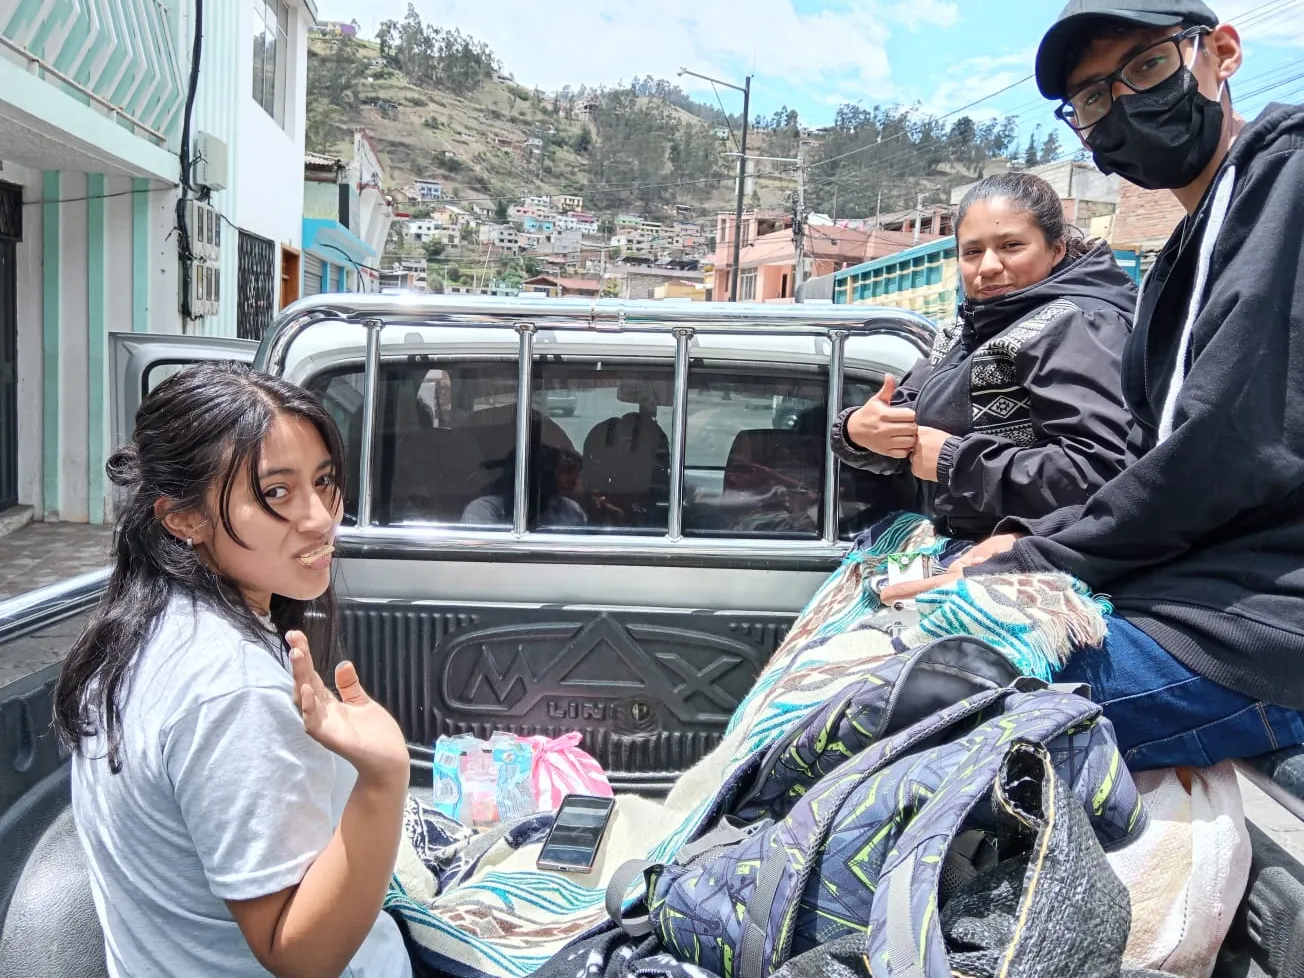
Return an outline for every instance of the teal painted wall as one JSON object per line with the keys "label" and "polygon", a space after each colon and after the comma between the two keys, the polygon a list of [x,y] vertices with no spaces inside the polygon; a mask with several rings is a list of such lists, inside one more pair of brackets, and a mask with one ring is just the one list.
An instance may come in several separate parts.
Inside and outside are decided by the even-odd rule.
{"label": "teal painted wall", "polygon": [[60,241],[61,175],[56,170],[42,173],[42,203],[40,207],[42,227],[42,413],[43,419],[42,474],[42,510],[47,518],[58,517],[60,492],[59,465],[60,432],[59,428],[60,396],[59,355],[60,351],[61,303],[60,285],[61,265]]}
{"label": "teal painted wall", "polygon": [[163,309],[149,299],[161,272],[149,246],[163,240],[165,231],[157,225],[167,217],[175,193],[168,188],[154,189],[127,178],[69,172],[28,170],[4,160],[4,177],[23,184],[24,199],[29,203],[24,239],[19,243],[19,447],[20,503],[35,507],[37,518],[102,523],[111,517],[112,492],[103,472],[111,448],[112,386],[109,370],[109,333],[148,328],[178,330],[174,305]]}
{"label": "teal painted wall", "polygon": [[[74,82],[69,86],[52,73],[45,80],[83,101],[90,101],[79,89],[85,89],[114,106],[125,116],[163,135],[170,148],[175,148],[184,101],[185,86],[178,57],[174,4],[148,0],[20,0],[15,4],[4,4],[0,16],[0,35]],[[239,0],[223,0],[234,5]]]}
{"label": "teal painted wall", "polygon": [[104,438],[108,408],[107,385],[107,320],[106,205],[104,176],[96,174],[87,177],[87,501],[87,514],[90,522],[101,522],[106,516],[105,500],[106,492],[104,471],[106,456]]}

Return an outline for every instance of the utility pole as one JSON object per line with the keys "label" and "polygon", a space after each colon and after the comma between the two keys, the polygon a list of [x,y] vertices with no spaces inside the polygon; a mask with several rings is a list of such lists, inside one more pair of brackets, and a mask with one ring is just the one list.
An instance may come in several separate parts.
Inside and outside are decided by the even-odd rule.
{"label": "utility pole", "polygon": [[922,205],[929,192],[924,192],[917,195],[917,200],[914,218],[914,227],[913,244],[918,244],[920,237],[922,214]]}
{"label": "utility pole", "polygon": [[730,302],[738,302],[740,270],[740,261],[745,185],[746,185],[747,145],[751,75],[745,79],[738,179],[735,213],[734,238],[731,273]]}
{"label": "utility pole", "polygon": [[806,171],[804,143],[799,134],[797,161],[797,178],[798,182],[796,212],[794,220],[794,243],[796,263],[794,273],[794,282],[793,295],[796,296],[798,288],[802,285],[805,279],[804,261],[805,257],[805,225],[806,213],[804,192]]}
{"label": "utility pole", "polygon": [[795,259],[794,272],[794,288],[804,280],[804,270],[803,266],[806,217],[805,199],[804,195],[805,189],[806,165],[804,155],[804,146],[799,144],[798,158],[788,158],[757,156],[746,157],[739,154],[741,164],[755,163],[760,161],[795,164],[798,184],[796,193],[793,198],[793,234]]}
{"label": "utility pole", "polygon": [[730,280],[730,302],[738,302],[742,224],[747,167],[747,141],[749,121],[751,75],[746,76],[744,84],[740,86],[681,68],[679,72],[679,76],[688,75],[741,92],[743,96],[742,129],[740,138],[731,275]]}
{"label": "utility pole", "polygon": [[924,200],[939,188],[933,187],[918,194],[915,214],[914,219],[914,244],[918,244],[921,232],[921,223],[923,214],[922,207]]}

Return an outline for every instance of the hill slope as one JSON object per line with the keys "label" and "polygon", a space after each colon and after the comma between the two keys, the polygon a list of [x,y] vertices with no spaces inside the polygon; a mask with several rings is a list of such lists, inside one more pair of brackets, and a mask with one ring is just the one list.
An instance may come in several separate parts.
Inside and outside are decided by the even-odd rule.
{"label": "hill slope", "polygon": [[[314,38],[309,45],[308,150],[346,156],[354,127],[366,128],[384,161],[393,188],[404,188],[418,178],[440,180],[445,196],[465,202],[539,194],[583,194],[587,208],[603,215],[629,208],[650,213],[683,203],[706,215],[733,208],[735,179],[732,160],[722,156],[734,147],[715,138],[710,122],[666,101],[624,90],[550,97],[523,88],[495,71],[470,90],[457,92],[412,80],[382,57],[380,45],[361,41]],[[781,206],[793,183],[791,177],[757,180],[761,207]],[[527,151],[525,144],[531,138],[540,140],[539,152]],[[764,146],[764,136],[751,144]]]}
{"label": "hill slope", "polygon": [[[491,204],[537,194],[583,194],[587,209],[606,216],[628,209],[653,218],[671,213],[675,205],[690,205],[701,217],[733,209],[736,170],[732,137],[716,138],[740,123],[715,107],[698,104],[673,85],[647,77],[618,90],[569,89],[548,96],[516,84],[485,45],[456,31],[423,24],[411,6],[404,21],[383,23],[375,43],[347,38],[314,38],[309,49],[308,149],[345,154],[354,127],[366,127],[383,158],[394,190],[410,186],[416,178],[440,180],[447,198]],[[1065,157],[1055,135],[1031,134],[1025,150],[1014,118],[977,123],[967,116],[945,123],[908,108],[847,106],[840,108],[833,125],[812,134],[787,106],[755,121],[748,153],[790,159],[807,138],[807,207],[838,217],[866,217],[914,207],[921,193],[931,203],[944,202],[952,188],[980,176],[992,160],[1016,156],[1027,166]],[[749,207],[788,208],[796,186],[792,165],[759,162]]]}

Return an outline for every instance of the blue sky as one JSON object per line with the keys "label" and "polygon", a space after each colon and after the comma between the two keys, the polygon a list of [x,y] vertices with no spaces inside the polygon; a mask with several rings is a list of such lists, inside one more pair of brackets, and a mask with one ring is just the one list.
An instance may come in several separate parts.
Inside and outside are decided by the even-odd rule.
{"label": "blue sky", "polygon": [[[770,115],[783,104],[798,109],[806,125],[827,125],[841,103],[918,105],[921,111],[941,115],[982,99],[968,114],[981,118],[1016,114],[1024,130],[1057,124],[1030,80],[1002,95],[987,97],[1031,73],[1035,46],[1062,6],[1062,0],[654,0],[566,0],[560,3],[519,0],[415,0],[422,19],[464,30],[488,42],[521,83],[552,90],[566,84],[611,85],[649,74],[674,80],[680,66],[734,81],[754,72],[752,114]],[[1267,100],[1304,101],[1304,0],[1209,0],[1224,21],[1245,25],[1247,63],[1232,87],[1240,105],[1256,112]],[[357,19],[369,35],[384,18],[401,18],[409,0],[317,0],[322,19]],[[717,98],[710,88],[685,77],[679,84],[704,101]],[[740,109],[740,95],[722,89],[723,104],[731,111]]]}

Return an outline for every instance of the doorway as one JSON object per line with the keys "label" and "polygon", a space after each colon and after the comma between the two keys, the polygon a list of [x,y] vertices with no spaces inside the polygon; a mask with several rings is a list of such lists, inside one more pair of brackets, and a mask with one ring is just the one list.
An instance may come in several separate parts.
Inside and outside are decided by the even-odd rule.
{"label": "doorway", "polygon": [[0,182],[0,511],[18,504],[18,463],[17,374],[17,246],[22,237],[22,187]]}
{"label": "doorway", "polygon": [[301,290],[301,254],[298,250],[285,246],[281,246],[281,287],[280,308],[283,309],[300,298]]}

